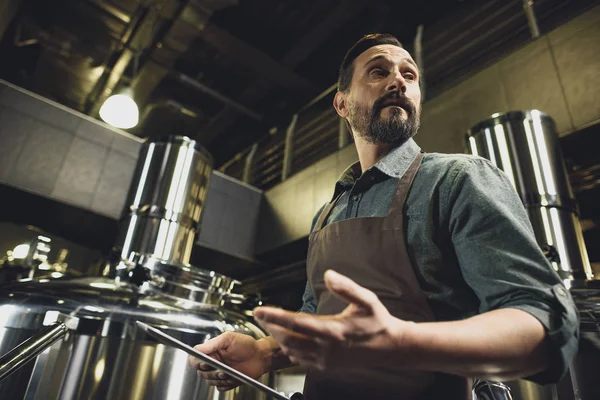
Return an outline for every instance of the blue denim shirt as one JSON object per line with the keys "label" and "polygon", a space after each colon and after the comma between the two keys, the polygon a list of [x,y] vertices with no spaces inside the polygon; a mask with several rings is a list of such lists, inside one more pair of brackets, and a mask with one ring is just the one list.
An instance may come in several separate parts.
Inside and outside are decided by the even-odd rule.
{"label": "blue denim shirt", "polygon": [[[405,205],[407,249],[418,280],[438,320],[443,321],[464,319],[480,313],[502,308],[518,308],[536,317],[546,329],[551,355],[549,370],[528,379],[541,384],[557,381],[566,371],[577,350],[579,335],[578,311],[569,293],[537,243],[525,209],[518,195],[505,174],[484,158],[459,154],[426,153],[419,171],[414,180]],[[420,148],[412,139],[398,148],[394,149],[375,165],[362,174],[359,163],[349,166],[336,184],[333,197],[343,194],[327,219],[326,223],[352,218],[387,216],[400,177],[406,172]],[[310,286],[307,282],[301,312],[316,313],[316,304]],[[323,210],[323,206],[313,221],[313,230],[317,218]]]}

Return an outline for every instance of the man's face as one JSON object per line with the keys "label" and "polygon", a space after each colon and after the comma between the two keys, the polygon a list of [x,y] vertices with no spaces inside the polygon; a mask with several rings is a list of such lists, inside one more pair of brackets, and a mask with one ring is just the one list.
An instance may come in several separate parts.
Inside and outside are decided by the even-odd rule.
{"label": "man's face", "polygon": [[392,45],[378,45],[368,49],[357,57],[354,61],[354,72],[350,87],[346,92],[337,94],[335,104],[339,114],[347,118],[355,134],[372,143],[383,143],[395,145],[400,145],[416,134],[420,124],[421,100],[421,94],[419,84],[419,71],[409,53],[402,48]]}

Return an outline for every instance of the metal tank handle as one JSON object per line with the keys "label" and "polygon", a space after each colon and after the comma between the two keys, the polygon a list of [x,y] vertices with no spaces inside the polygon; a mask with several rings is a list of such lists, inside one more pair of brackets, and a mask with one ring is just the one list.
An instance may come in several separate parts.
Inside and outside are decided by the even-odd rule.
{"label": "metal tank handle", "polygon": [[[43,352],[56,342],[64,337],[70,329],[75,329],[79,319],[50,311],[46,315],[44,322],[45,325],[51,323],[52,325],[43,328],[37,333],[7,353],[0,357],[0,382]],[[48,321],[49,317],[55,321]]]}

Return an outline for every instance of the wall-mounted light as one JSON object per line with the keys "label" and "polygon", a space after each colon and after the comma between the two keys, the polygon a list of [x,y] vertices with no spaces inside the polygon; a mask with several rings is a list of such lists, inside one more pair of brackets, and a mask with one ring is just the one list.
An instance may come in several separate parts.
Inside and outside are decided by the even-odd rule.
{"label": "wall-mounted light", "polygon": [[99,114],[103,121],[117,128],[127,129],[135,127],[139,121],[139,109],[133,98],[133,91],[131,88],[127,88],[117,94],[110,96],[104,103],[100,109]]}

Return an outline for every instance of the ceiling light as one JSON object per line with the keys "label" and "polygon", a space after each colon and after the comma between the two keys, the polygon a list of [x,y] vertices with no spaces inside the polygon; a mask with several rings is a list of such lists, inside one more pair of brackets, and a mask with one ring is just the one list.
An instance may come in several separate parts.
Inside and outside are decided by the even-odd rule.
{"label": "ceiling light", "polygon": [[14,248],[12,252],[12,256],[16,259],[22,259],[26,258],[30,248],[29,244],[20,244]]}
{"label": "ceiling light", "polygon": [[101,107],[99,113],[100,117],[107,123],[118,128],[127,129],[135,127],[139,121],[139,110],[137,105],[133,99],[133,91],[131,88],[127,88],[119,93],[108,98]]}

